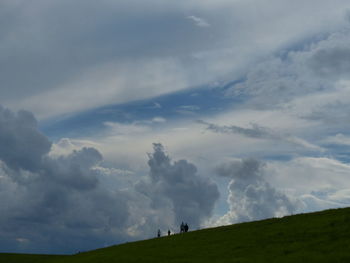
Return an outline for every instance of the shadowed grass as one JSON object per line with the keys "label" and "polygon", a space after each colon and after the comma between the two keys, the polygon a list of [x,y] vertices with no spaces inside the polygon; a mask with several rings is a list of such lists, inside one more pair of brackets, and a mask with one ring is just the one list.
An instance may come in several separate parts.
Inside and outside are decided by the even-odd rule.
{"label": "shadowed grass", "polygon": [[3,263],[41,263],[52,262],[55,258],[59,258],[61,261],[63,258],[68,256],[45,255],[40,255],[20,254],[9,254],[3,253],[5,254],[0,254],[0,262]]}
{"label": "shadowed grass", "polygon": [[[58,256],[38,256],[37,261],[25,255],[18,255],[18,261],[8,261],[5,254],[0,254],[0,262],[18,262],[29,263],[33,262],[66,263],[100,263],[118,262],[122,263],[135,262],[150,262],[154,263],[163,262],[212,262],[241,262],[321,262],[350,262],[350,208],[330,210],[315,213],[290,216],[279,219],[272,219],[208,229],[182,234],[125,244],[64,257]],[[14,259],[17,255],[11,255]]]}

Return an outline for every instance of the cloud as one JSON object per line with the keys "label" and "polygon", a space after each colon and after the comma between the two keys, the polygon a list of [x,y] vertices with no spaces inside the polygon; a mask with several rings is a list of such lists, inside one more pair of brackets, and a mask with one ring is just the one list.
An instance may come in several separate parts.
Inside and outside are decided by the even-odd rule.
{"label": "cloud", "polygon": [[322,140],[322,143],[325,144],[345,145],[350,146],[350,137],[341,133],[339,133],[333,136],[330,136]]}
{"label": "cloud", "polygon": [[200,110],[200,107],[196,105],[181,105],[183,106],[179,106],[179,109],[191,111],[196,111]]}
{"label": "cloud", "polygon": [[[17,107],[16,104],[20,104],[22,108],[29,109],[34,112],[37,112],[40,119],[46,119],[56,115],[70,114],[83,111],[88,108],[97,108],[103,105],[110,104],[119,104],[131,101],[145,99],[184,89],[191,85],[186,79],[187,72],[181,66],[181,62],[175,58],[166,57],[162,58],[146,59],[143,58],[133,59],[133,62],[115,62],[111,63],[107,62],[102,65],[92,66],[88,68],[84,69],[84,73],[78,74],[55,88],[43,90],[42,92],[33,94],[22,99],[17,98],[8,102],[13,107]],[[104,88],[102,93],[96,93],[97,87]],[[156,108],[161,105],[155,104]]]}
{"label": "cloud", "polygon": [[330,157],[313,157],[301,156],[303,157],[298,157],[286,162],[274,162],[268,163],[266,168],[270,177],[270,182],[279,188],[284,187],[298,190],[297,195],[303,193],[310,193],[319,189],[345,189],[350,188],[350,185],[347,180],[350,169],[349,163],[340,161]]}
{"label": "cloud", "polygon": [[161,109],[162,107],[163,106],[159,103],[155,102],[154,101],[153,106],[149,107],[152,108],[157,109]]}
{"label": "cloud", "polygon": [[105,122],[104,125],[109,128],[109,132],[112,133],[114,134],[112,135],[133,135],[142,134],[150,131],[151,129],[150,127],[143,124],[134,124],[136,123],[129,124],[125,124],[114,122]]}
{"label": "cloud", "polygon": [[175,111],[180,114],[187,115],[194,115],[198,114],[198,112],[200,109],[200,107],[196,105],[181,105],[183,106],[179,106]]}
{"label": "cloud", "polygon": [[320,147],[310,143],[300,138],[290,135],[285,135],[274,131],[265,127],[260,126],[256,123],[251,124],[252,128],[244,128],[237,126],[233,125],[227,126],[221,126],[203,121],[204,120],[198,120],[197,123],[202,124],[207,126],[207,129],[216,133],[235,134],[239,134],[250,138],[263,139],[283,141],[292,144],[313,150],[318,151],[325,151]]}
{"label": "cloud", "polygon": [[329,110],[335,119],[341,114],[341,109],[347,108],[343,97],[347,97],[348,89],[348,60],[349,50],[348,48],[350,41],[348,29],[342,29],[328,34],[321,39],[316,39],[296,50],[292,50],[267,59],[257,64],[248,71],[246,75],[246,79],[230,88],[226,91],[226,95],[234,97],[242,93],[250,98],[244,107],[262,110],[271,110],[271,109],[283,111],[288,114],[293,114],[299,117],[310,118],[330,121]]}
{"label": "cloud", "polygon": [[151,206],[155,209],[163,209],[168,206],[168,210],[174,215],[173,224],[176,228],[183,221],[188,223],[192,228],[200,226],[203,221],[211,216],[213,211],[214,205],[218,198],[219,194],[216,184],[208,179],[197,174],[197,167],[185,160],[181,160],[172,162],[170,158],[165,152],[162,144],[154,144],[154,152],[150,154],[148,164],[150,168],[150,182],[140,182],[137,189],[151,200]]}
{"label": "cloud", "polygon": [[323,127],[320,127],[320,132],[325,125],[332,127],[333,132],[345,132],[348,128],[348,116],[350,111],[350,107],[347,102],[350,97],[349,93],[350,89],[350,83],[347,81],[337,81],[334,86],[324,91],[298,97],[285,104],[285,108],[289,110],[293,114],[310,121],[322,122]]}
{"label": "cloud", "polygon": [[20,111],[16,114],[0,106],[0,145],[2,145],[0,152],[0,157],[10,168],[17,169],[26,169],[32,171],[37,169],[41,164],[41,159],[43,155],[49,152],[51,144],[46,137],[37,130],[37,122],[32,114],[26,111]]}
{"label": "cloud", "polygon": [[[151,97],[218,80],[232,80],[232,76],[238,76],[252,63],[263,56],[289,45],[296,40],[341,26],[345,23],[343,13],[347,6],[346,1],[338,0],[332,2],[320,1],[317,6],[303,1],[257,1],[252,5],[242,1],[188,1],[164,2],[157,0],[148,0],[138,4],[134,1],[112,1],[104,0],[99,2],[78,0],[73,3],[67,0],[46,2],[35,0],[29,4],[23,0],[15,1],[5,0],[0,3],[1,15],[4,21],[0,27],[1,42],[0,59],[2,86],[2,103],[16,109],[25,108],[34,112],[39,119],[78,112],[108,104],[121,103]],[[188,20],[199,26],[206,26],[204,30],[188,26]],[[200,14],[200,18],[191,14]],[[313,20],[308,19],[313,14]]]}
{"label": "cloud", "polygon": [[281,189],[294,199],[298,199],[301,203],[300,212],[311,212],[333,208],[349,206],[349,193],[350,185],[347,180],[350,169],[349,163],[330,158],[322,157],[298,157],[288,161],[271,161],[266,163],[265,172],[271,185],[276,188]]}
{"label": "cloud", "polygon": [[216,169],[217,174],[231,179],[229,186],[229,194],[228,201],[230,209],[228,213],[218,220],[219,224],[227,224],[261,219],[273,217],[279,217],[290,214],[296,211],[298,207],[298,203],[290,199],[288,196],[272,187],[264,178],[264,165],[260,161],[253,159],[247,159],[243,160],[237,160],[219,165]]}
{"label": "cloud", "polygon": [[201,27],[208,27],[211,25],[203,19],[199,17],[192,15],[190,16],[187,17],[187,18],[193,21],[196,26]]}
{"label": "cloud", "polygon": [[[0,154],[0,246],[2,252],[61,253],[68,253],[96,248],[129,240],[149,237],[154,235],[154,231],[159,228],[176,230],[180,221],[186,221],[194,228],[200,225],[211,216],[219,194],[216,184],[207,178],[198,175],[196,166],[185,160],[173,161],[165,153],[162,144],[154,144],[154,152],[150,154],[148,163],[150,171],[148,175],[108,164],[98,150],[92,147],[84,147],[85,144],[92,146],[99,146],[89,141],[63,139],[53,145],[38,129],[36,120],[31,113],[23,111],[15,113],[0,107],[0,143],[8,147],[2,147]],[[122,134],[130,132],[130,127],[112,127],[121,130]]]}
{"label": "cloud", "polygon": [[165,118],[161,117],[153,117],[155,118],[145,120],[135,121],[131,123],[108,122],[103,123],[106,128],[107,128],[107,132],[106,135],[115,136],[113,137],[120,136],[128,137],[133,136],[138,136],[151,133],[153,131],[153,127],[156,126],[165,124],[167,121]]}
{"label": "cloud", "polygon": [[229,126],[221,126],[206,122],[202,120],[198,120],[197,123],[206,125],[207,126],[207,130],[210,130],[217,133],[229,133],[227,134],[234,133],[240,134],[242,135],[253,138],[263,138],[268,139],[277,138],[271,134],[271,130],[269,133],[268,129],[261,127],[256,124],[252,124],[252,128],[244,128],[237,126],[233,125]]}
{"label": "cloud", "polygon": [[350,61],[349,63],[350,55],[350,50],[347,46],[343,46],[348,40],[340,46],[330,47],[322,47],[316,50],[312,56],[309,63],[314,72],[319,75],[323,77],[332,78],[346,78],[350,77],[346,74],[350,71]]}
{"label": "cloud", "polygon": [[[332,189],[323,189],[319,191],[314,191],[308,194],[304,194],[299,197],[300,199],[304,204],[305,208],[304,212],[310,212],[319,211],[332,208],[336,208],[345,207],[349,205],[349,194],[338,196],[342,193],[336,193],[339,191]],[[337,200],[332,200],[332,196],[334,193],[337,197]],[[346,201],[348,202],[343,202]]]}
{"label": "cloud", "polygon": [[54,158],[57,158],[61,156],[66,156],[68,155],[75,150],[76,152],[84,147],[89,148],[98,148],[99,146],[100,145],[92,141],[87,140],[77,139],[61,138],[60,140],[52,144],[51,149],[48,155]]}
{"label": "cloud", "polygon": [[152,122],[157,123],[165,123],[167,120],[165,118],[161,117],[154,117],[152,120]]}
{"label": "cloud", "polygon": [[51,253],[74,252],[80,249],[90,249],[123,240],[127,236],[123,228],[126,224],[129,215],[127,206],[125,201],[126,195],[117,189],[110,190],[102,187],[101,171],[95,169],[102,162],[102,156],[95,148],[82,148],[63,155],[48,155],[52,145],[47,138],[38,131],[36,120],[30,112],[21,111],[16,114],[4,108],[0,108],[0,143],[3,147],[0,154],[0,211],[1,215],[0,224],[0,242],[2,251],[23,252]]}

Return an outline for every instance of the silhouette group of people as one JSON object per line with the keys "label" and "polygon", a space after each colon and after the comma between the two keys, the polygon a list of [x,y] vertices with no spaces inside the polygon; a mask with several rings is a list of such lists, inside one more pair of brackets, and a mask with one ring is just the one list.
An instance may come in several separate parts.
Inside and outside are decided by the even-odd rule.
{"label": "silhouette group of people", "polygon": [[180,226],[180,233],[183,233],[188,232],[189,228],[188,224],[183,222],[182,222]]}
{"label": "silhouette group of people", "polygon": [[[188,232],[189,228],[188,224],[183,222],[182,222],[180,226],[180,233],[183,233]],[[157,237],[161,237],[161,231],[159,228],[157,232]],[[169,228],[167,233],[169,237],[171,234],[171,232]]]}

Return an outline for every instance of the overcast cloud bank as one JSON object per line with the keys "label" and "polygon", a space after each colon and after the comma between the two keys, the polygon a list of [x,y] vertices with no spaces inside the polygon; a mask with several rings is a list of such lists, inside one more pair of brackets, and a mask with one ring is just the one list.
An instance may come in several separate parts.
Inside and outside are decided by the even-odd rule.
{"label": "overcast cloud bank", "polygon": [[[2,85],[2,104],[15,109],[26,108],[35,113],[40,119],[78,112],[108,104],[121,103],[150,97],[220,80],[230,80],[240,77],[248,67],[264,56],[314,35],[327,33],[347,23],[345,10],[349,7],[346,0],[307,2],[300,0],[291,2],[287,0],[237,1],[200,0],[167,2],[157,0],[133,1],[112,1],[104,0],[97,2],[89,0],[66,1],[49,1],[3,0],[0,4],[1,15],[3,22],[0,27],[1,38],[0,55],[0,62]],[[319,61],[325,60],[327,54],[319,56]]]}
{"label": "overcast cloud bank", "polygon": [[[219,194],[216,184],[206,178],[199,176],[194,165],[184,160],[174,162],[166,155],[161,144],[154,144],[154,152],[149,155],[149,174],[138,178],[138,182],[118,187],[130,174],[117,169],[102,167],[103,157],[95,148],[83,148],[60,154],[51,154],[51,142],[37,130],[37,122],[32,114],[23,110],[16,114],[7,109],[0,108],[0,143],[3,147],[0,153],[0,197],[2,205],[0,207],[0,243],[2,252],[70,253],[117,243],[137,238],[153,237],[159,227],[165,231],[169,228],[176,232],[181,221],[187,221],[192,228],[199,227],[203,221],[210,217]],[[112,181],[112,186],[106,187],[107,179]],[[61,147],[71,147],[68,140]]]}
{"label": "overcast cloud bank", "polygon": [[[343,183],[350,171],[349,165],[326,158],[300,158],[285,162],[264,162],[254,159],[238,159],[218,165],[215,170],[217,175],[230,181],[228,188],[229,193],[228,200],[229,210],[216,221],[212,218],[215,205],[219,197],[219,190],[217,184],[197,172],[197,167],[186,160],[172,161],[160,143],[153,144],[153,152],[148,155],[149,174],[136,175],[129,171],[103,165],[103,156],[93,147],[84,147],[88,142],[71,143],[68,138],[53,146],[47,137],[39,132],[34,116],[29,112],[21,111],[16,114],[1,107],[0,114],[0,142],[5,146],[0,153],[0,195],[2,203],[0,225],[1,235],[0,242],[3,252],[69,253],[109,245],[129,240],[153,237],[156,229],[178,231],[179,222],[184,221],[190,224],[191,230],[202,226],[227,224],[273,217],[279,217],[297,212],[345,206],[350,202],[350,186]],[[283,189],[287,181],[291,189]],[[306,189],[300,189],[300,183]]]}

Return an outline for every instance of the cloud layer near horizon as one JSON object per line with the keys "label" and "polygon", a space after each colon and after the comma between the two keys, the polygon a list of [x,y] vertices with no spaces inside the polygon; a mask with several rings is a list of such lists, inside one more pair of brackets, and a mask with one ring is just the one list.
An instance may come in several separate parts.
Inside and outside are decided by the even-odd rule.
{"label": "cloud layer near horizon", "polygon": [[[51,142],[38,131],[35,117],[29,112],[21,111],[16,114],[0,107],[0,142],[2,146],[0,154],[0,243],[2,252],[61,253],[68,253],[95,248],[137,238],[152,237],[157,228],[175,230],[181,220],[187,221],[191,227],[199,227],[203,221],[210,217],[219,194],[215,183],[198,175],[195,166],[184,159],[172,164],[170,159],[164,152],[162,145],[154,144],[154,153],[149,155],[150,172],[131,184],[118,187],[130,174],[100,166],[104,157],[94,148],[83,148],[63,154],[50,154]],[[112,186],[108,187],[109,182],[113,182]]]}

